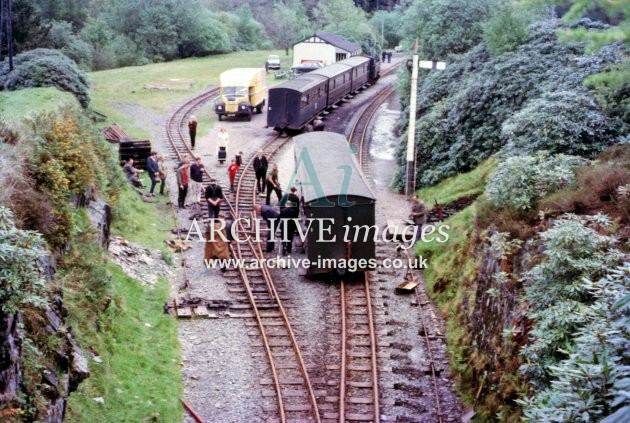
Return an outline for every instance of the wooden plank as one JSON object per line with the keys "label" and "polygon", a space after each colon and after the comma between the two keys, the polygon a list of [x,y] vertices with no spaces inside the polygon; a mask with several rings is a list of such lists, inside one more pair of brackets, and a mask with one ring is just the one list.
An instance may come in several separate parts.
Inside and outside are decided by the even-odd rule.
{"label": "wooden plank", "polygon": [[398,294],[408,294],[413,293],[413,292],[419,284],[418,282],[411,280],[413,281],[406,281],[400,284],[396,287],[395,292]]}

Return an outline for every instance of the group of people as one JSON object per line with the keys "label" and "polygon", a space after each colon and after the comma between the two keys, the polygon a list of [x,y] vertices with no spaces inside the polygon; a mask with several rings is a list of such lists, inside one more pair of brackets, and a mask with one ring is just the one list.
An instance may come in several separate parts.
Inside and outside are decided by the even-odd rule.
{"label": "group of people", "polygon": [[277,164],[273,164],[271,172],[267,174],[269,164],[267,159],[262,150],[258,150],[257,154],[254,160],[253,165],[256,177],[256,183],[257,193],[261,196],[266,196],[266,205],[270,205],[271,197],[271,192],[275,193],[279,202],[281,202],[282,194],[278,177],[279,170]]}
{"label": "group of people", "polygon": [[266,244],[266,252],[272,252],[275,248],[275,243],[272,239],[272,233],[280,228],[281,232],[282,248],[282,255],[291,254],[292,250],[292,241],[297,229],[297,225],[296,220],[299,216],[299,212],[300,200],[297,194],[297,188],[293,185],[289,192],[284,195],[280,200],[277,208],[268,204],[262,205],[256,204],[253,209],[261,216],[266,223],[269,229]]}
{"label": "group of people", "polygon": [[382,63],[391,63],[392,52],[390,51],[384,51],[386,50],[382,51]]}
{"label": "group of people", "polygon": [[[160,183],[160,195],[165,195],[164,189],[168,171],[166,163],[166,159],[164,155],[158,155],[156,151],[151,151],[149,156],[147,159],[147,170],[151,183],[150,192],[146,195],[153,197],[155,196],[154,191],[157,184]],[[145,170],[134,167],[135,162],[133,158],[129,158],[123,167],[123,171],[128,180],[134,187],[141,188],[146,188],[138,176]]]}

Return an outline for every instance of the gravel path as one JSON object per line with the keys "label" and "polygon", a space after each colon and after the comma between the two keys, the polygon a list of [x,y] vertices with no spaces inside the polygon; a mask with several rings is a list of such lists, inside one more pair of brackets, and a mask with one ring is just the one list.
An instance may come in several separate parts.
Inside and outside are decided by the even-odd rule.
{"label": "gravel path", "polygon": [[[223,316],[211,319],[179,320],[179,337],[182,349],[182,376],[185,400],[208,422],[261,422],[266,420],[265,409],[273,409],[275,403],[263,395],[262,378],[269,377],[267,360],[259,347],[252,345],[258,337],[247,335],[255,333],[252,319]],[[427,360],[418,331],[418,307],[411,297],[400,297],[393,294],[395,286],[402,281],[402,272],[391,271],[388,275],[379,275],[374,286],[376,308],[380,314],[378,330],[383,334],[379,351],[383,402],[381,408],[385,420],[433,422],[427,411],[432,405],[428,387],[415,380],[416,372],[422,372]],[[320,280],[308,281],[298,276],[295,269],[272,270],[277,285],[284,290],[283,299],[300,343],[311,378],[315,380],[315,388],[335,394],[325,383],[331,372],[324,367],[328,356],[337,348],[327,332],[327,304],[337,298],[337,284]],[[392,98],[382,111],[373,131],[372,159],[370,173],[378,198],[377,223],[384,225],[387,218],[406,217],[410,208],[403,196],[389,192],[388,186],[394,170],[393,149],[398,115],[396,98]],[[212,130],[197,140],[196,151],[209,171],[227,188],[227,164],[220,165],[216,159],[216,135],[220,127],[227,128],[230,138],[227,159],[232,159],[237,151],[243,151],[245,162],[275,131],[265,128],[266,116],[253,114],[251,122],[229,119],[222,122],[200,120],[198,132],[207,132],[202,128],[212,125]],[[191,298],[198,297],[213,300],[240,301],[230,290],[230,285],[239,281],[235,272],[225,273],[203,266],[203,244],[195,243],[192,249],[184,253],[190,287],[187,293]],[[119,108],[136,119],[136,124],[150,132],[154,149],[168,155],[164,128],[167,117],[136,105],[120,104]],[[363,92],[331,114],[326,121],[327,129],[342,133],[348,128],[350,119],[346,111],[355,108],[377,92],[377,87]],[[441,391],[447,399],[452,418],[446,421],[459,421],[460,405],[453,391],[447,365],[443,364]],[[281,185],[286,188],[293,168],[293,150],[287,144],[271,162],[279,164]],[[180,269],[172,281],[172,296],[182,296],[183,273]],[[177,188],[172,171],[168,181],[171,201],[176,203]],[[178,227],[189,227],[188,211],[178,212]],[[198,117],[212,115],[211,105],[195,112]],[[388,76],[378,83],[384,84],[396,76]],[[294,248],[294,256],[300,257],[298,248]],[[185,422],[194,421],[185,413]],[[412,391],[417,397],[410,397]]]}

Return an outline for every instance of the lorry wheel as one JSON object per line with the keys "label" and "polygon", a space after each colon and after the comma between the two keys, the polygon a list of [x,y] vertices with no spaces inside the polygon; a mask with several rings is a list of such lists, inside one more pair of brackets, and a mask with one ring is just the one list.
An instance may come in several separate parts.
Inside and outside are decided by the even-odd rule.
{"label": "lorry wheel", "polygon": [[262,112],[262,105],[260,105],[256,107],[256,112],[259,114],[263,113]]}
{"label": "lorry wheel", "polygon": [[251,121],[251,114],[252,116],[251,109],[248,113],[247,118],[248,121]]}
{"label": "lorry wheel", "polygon": [[218,120],[221,121],[222,121],[222,116],[220,113],[218,116]]}

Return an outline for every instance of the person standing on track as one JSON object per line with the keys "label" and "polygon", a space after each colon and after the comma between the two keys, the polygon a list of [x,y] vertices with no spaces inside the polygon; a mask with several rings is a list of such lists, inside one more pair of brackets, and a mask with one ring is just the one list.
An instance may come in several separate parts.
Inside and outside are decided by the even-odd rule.
{"label": "person standing on track", "polygon": [[230,165],[227,170],[227,172],[229,176],[230,186],[230,191],[235,192],[234,184],[235,182],[235,177],[239,169],[239,165],[237,164],[236,159],[233,159]]}
{"label": "person standing on track", "polygon": [[177,181],[179,190],[178,193],[178,206],[181,210],[185,208],[185,201],[188,189],[189,179],[189,163],[187,157],[183,162],[181,166],[177,170]]}
{"label": "person standing on track", "polygon": [[256,158],[254,159],[253,166],[255,171],[257,187],[257,190],[260,195],[264,195],[266,182],[266,175],[268,167],[268,163],[267,159],[264,155],[262,150],[258,150]]}
{"label": "person standing on track", "polygon": [[274,163],[271,173],[267,177],[267,183],[266,204],[269,205],[270,203],[271,191],[273,190],[276,194],[279,202],[282,196],[282,190],[281,190],[278,178],[278,165]]}
{"label": "person standing on track", "polygon": [[201,196],[201,192],[203,189],[203,175],[205,168],[201,161],[201,157],[196,157],[194,163],[190,167],[190,180],[189,185],[190,203],[200,203]]}
{"label": "person standing on track", "polygon": [[297,187],[292,186],[289,193],[285,194],[280,201],[280,219],[285,221],[281,225],[282,233],[282,254],[291,254],[292,248],[292,243],[294,235],[297,230],[295,219],[299,217],[299,208],[300,200],[296,193],[297,193]]}
{"label": "person standing on track", "polygon": [[196,116],[192,115],[190,118],[188,123],[189,133],[191,144],[192,149],[196,148],[195,147],[195,143],[197,126],[197,120]]}
{"label": "person standing on track", "polygon": [[205,188],[205,197],[208,205],[209,219],[219,218],[220,205],[224,198],[221,187],[217,184],[215,179],[211,178],[209,185]]}
{"label": "person standing on track", "polygon": [[222,164],[226,160],[227,156],[227,150],[229,142],[229,136],[227,131],[225,127],[221,127],[219,131],[217,138],[217,153],[218,161]]}
{"label": "person standing on track", "polygon": [[271,240],[272,234],[275,230],[277,226],[277,219],[281,216],[277,209],[273,207],[268,205],[263,205],[257,204],[253,207],[255,211],[260,214],[260,215],[266,223],[269,229],[266,246],[265,252],[273,252],[275,245],[274,241]]}
{"label": "person standing on track", "polygon": [[417,195],[411,196],[412,207],[411,212],[408,218],[413,221],[415,225],[419,226],[420,228],[427,223],[427,212],[426,207]]}

